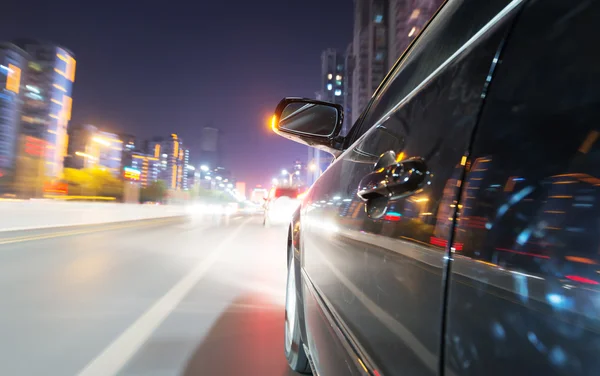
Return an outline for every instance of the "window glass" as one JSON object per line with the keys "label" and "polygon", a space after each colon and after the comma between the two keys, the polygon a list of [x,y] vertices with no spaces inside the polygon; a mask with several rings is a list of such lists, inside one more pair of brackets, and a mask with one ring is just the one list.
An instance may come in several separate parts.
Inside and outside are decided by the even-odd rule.
{"label": "window glass", "polygon": [[473,1],[467,6],[463,6],[464,0],[452,0],[447,2],[405,54],[384,88],[373,101],[359,131],[354,135],[355,139],[364,133],[422,82],[436,69],[472,37],[500,11],[511,2],[506,0]]}

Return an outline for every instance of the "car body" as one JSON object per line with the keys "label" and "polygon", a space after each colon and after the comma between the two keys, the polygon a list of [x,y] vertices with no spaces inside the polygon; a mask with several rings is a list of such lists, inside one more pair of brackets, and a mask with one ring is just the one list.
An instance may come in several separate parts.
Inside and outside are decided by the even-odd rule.
{"label": "car body", "polygon": [[299,204],[298,196],[301,194],[299,188],[295,187],[275,186],[269,193],[265,200],[263,224],[265,226],[285,224],[289,223],[292,215]]}
{"label": "car body", "polygon": [[344,110],[338,105],[303,98],[286,98],[277,106],[275,132],[285,137],[330,152],[336,159],[314,184],[291,219],[287,245],[288,275],[286,304],[285,353],[292,370],[326,375],[600,375],[600,112],[600,72],[594,58],[599,39],[600,3],[550,0],[493,1],[447,1],[392,69],[346,137],[339,136]]}

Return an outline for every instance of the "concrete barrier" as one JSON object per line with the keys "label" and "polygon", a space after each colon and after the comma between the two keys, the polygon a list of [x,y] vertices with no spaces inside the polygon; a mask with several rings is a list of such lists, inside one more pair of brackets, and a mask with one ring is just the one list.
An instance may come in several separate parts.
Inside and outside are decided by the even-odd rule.
{"label": "concrete barrier", "polygon": [[108,203],[64,202],[40,200],[31,200],[27,201],[0,201],[0,231],[11,231],[58,227],[107,223],[179,216],[187,214],[186,207],[172,205],[149,205]]}

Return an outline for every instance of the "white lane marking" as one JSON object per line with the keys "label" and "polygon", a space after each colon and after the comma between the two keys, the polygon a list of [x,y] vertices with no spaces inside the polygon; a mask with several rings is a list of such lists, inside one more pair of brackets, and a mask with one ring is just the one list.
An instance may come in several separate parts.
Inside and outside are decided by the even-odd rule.
{"label": "white lane marking", "polygon": [[224,248],[234,241],[241,230],[250,220],[246,220],[242,223],[204,259],[142,315],[94,359],[79,372],[78,376],[105,376],[117,374],[122,368],[135,354],[159,326],[179,304],[210,268],[220,257]]}

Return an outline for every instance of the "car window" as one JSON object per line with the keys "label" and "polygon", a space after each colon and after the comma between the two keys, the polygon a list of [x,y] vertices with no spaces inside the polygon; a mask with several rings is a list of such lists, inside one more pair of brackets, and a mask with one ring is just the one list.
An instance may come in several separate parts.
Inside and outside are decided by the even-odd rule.
{"label": "car window", "polygon": [[500,57],[475,135],[460,202],[460,215],[455,232],[456,253],[450,278],[447,337],[461,340],[447,343],[447,366],[452,373],[464,375],[595,374],[599,371],[600,327],[600,236],[600,69],[595,48],[600,42],[598,23],[600,4],[596,2],[567,2],[559,0],[530,1],[522,13]]}
{"label": "car window", "polygon": [[[464,0],[449,0],[439,11],[415,41],[404,54],[390,75],[387,82],[373,100],[359,127],[353,135],[353,140],[357,139],[374,125],[395,106],[399,104],[409,94],[448,59],[511,1],[505,0],[473,1],[467,6],[463,6]],[[514,4],[521,1],[513,1]]]}

